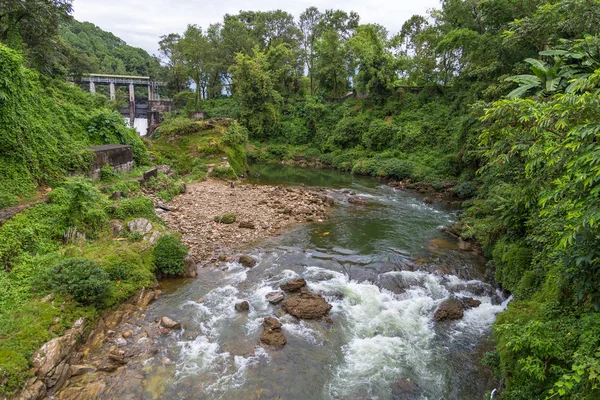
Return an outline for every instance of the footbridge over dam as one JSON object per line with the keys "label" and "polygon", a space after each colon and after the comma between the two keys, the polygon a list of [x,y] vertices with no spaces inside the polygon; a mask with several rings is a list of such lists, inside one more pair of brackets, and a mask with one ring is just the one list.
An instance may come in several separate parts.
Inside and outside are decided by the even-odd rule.
{"label": "footbridge over dam", "polygon": [[[109,89],[109,97],[112,101],[116,99],[116,87],[120,86],[124,86],[128,87],[129,97],[129,105],[127,109],[119,110],[121,114],[130,119],[130,126],[134,126],[134,122],[135,118],[147,118],[149,126],[156,124],[160,120],[162,113],[171,111],[172,107],[172,103],[171,99],[161,97],[159,93],[159,88],[167,85],[162,82],[152,81],[150,77],[145,76],[125,75],[95,74],[88,74],[82,77],[82,82],[89,84],[89,92],[96,93],[96,85],[108,85]],[[136,97],[135,87],[140,86],[147,87],[147,98],[142,96]]]}

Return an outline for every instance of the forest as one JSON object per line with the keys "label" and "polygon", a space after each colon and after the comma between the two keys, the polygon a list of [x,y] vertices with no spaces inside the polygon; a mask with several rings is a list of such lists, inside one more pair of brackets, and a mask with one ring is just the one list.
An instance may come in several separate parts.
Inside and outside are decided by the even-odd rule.
{"label": "forest", "polygon": [[143,74],[165,82],[177,110],[160,125],[166,131],[194,126],[191,113],[202,109],[209,117],[236,118],[236,137],[247,143],[248,157],[261,161],[316,160],[340,170],[387,179],[428,183],[440,189],[449,185],[462,201],[461,236],[478,240],[499,285],[515,297],[493,326],[495,349],[483,357],[503,384],[501,399],[600,398],[600,151],[600,0],[442,0],[439,8],[405,21],[400,32],[388,32],[382,25],[361,23],[358,13],[309,7],[297,17],[285,11],[241,11],[205,28],[191,23],[182,33],[165,33],[158,44],[158,55],[153,57],[89,23],[74,21],[71,0],[27,0],[5,0],[0,7],[0,180],[0,208],[35,198],[38,187],[60,181],[89,162],[85,146],[107,142],[108,138],[137,146],[137,163],[150,163],[144,142],[123,127],[105,99],[88,95],[64,82],[88,72]]}

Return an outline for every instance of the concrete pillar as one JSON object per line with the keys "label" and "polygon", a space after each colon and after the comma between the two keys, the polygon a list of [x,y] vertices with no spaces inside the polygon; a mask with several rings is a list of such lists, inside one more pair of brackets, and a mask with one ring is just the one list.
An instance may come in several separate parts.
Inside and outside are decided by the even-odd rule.
{"label": "concrete pillar", "polygon": [[148,85],[148,101],[152,101],[153,100],[152,91],[152,86],[150,85]]}
{"label": "concrete pillar", "polygon": [[115,92],[115,86],[114,82],[110,82],[109,84],[109,88],[110,100],[114,100],[113,101],[116,99]]}
{"label": "concrete pillar", "polygon": [[96,84],[92,81],[89,82],[90,92],[92,93],[96,93],[95,85]]}
{"label": "concrete pillar", "polygon": [[130,126],[132,127],[134,126],[135,116],[136,107],[135,106],[135,94],[134,85],[132,82],[129,86],[129,104],[130,122]]}

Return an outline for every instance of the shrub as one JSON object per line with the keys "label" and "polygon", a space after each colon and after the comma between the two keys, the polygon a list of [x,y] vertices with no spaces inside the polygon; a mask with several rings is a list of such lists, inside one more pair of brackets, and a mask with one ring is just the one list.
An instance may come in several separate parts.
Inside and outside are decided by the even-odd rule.
{"label": "shrub", "polygon": [[69,259],[65,259],[49,269],[47,279],[47,283],[50,289],[59,294],[70,295],[78,302],[85,305],[101,305],[106,299],[111,287],[111,282],[107,273],[103,270],[97,262],[82,258],[73,258]]}
{"label": "shrub", "polygon": [[496,280],[507,290],[514,293],[517,292],[522,280],[524,280],[522,289],[526,289],[531,285],[527,282],[534,279],[532,275],[526,273],[530,268],[533,253],[531,248],[527,247],[524,243],[511,243],[504,239],[497,242],[492,253],[494,262],[496,266]]}
{"label": "shrub", "polygon": [[218,166],[214,168],[210,174],[210,176],[218,178],[227,179],[236,179],[237,175],[233,169],[229,166]]}
{"label": "shrub", "polygon": [[453,189],[455,195],[462,199],[466,198],[470,198],[476,195],[477,191],[477,186],[474,182],[470,181],[462,181],[456,185]]}
{"label": "shrub", "polygon": [[217,216],[214,218],[215,222],[226,224],[231,224],[235,222],[237,218],[235,214],[230,213],[226,213],[221,216]]}
{"label": "shrub", "polygon": [[391,146],[393,140],[397,133],[397,128],[389,123],[382,120],[375,120],[371,122],[368,130],[363,133],[362,137],[362,141],[366,148],[376,151],[380,151]]}
{"label": "shrub", "polygon": [[134,197],[134,198],[117,201],[109,208],[109,214],[114,218],[124,220],[130,218],[141,218],[139,217],[151,218],[155,218],[154,205],[152,200],[143,196]]}
{"label": "shrub", "polygon": [[183,274],[184,270],[184,260],[188,252],[188,250],[176,236],[168,234],[160,237],[156,245],[153,250],[154,259],[154,263],[158,271],[167,275],[177,276]]}
{"label": "shrub", "polygon": [[114,168],[109,165],[110,164],[106,164],[101,168],[100,173],[100,180],[104,182],[108,182],[112,181],[117,177],[117,173],[115,172]]}

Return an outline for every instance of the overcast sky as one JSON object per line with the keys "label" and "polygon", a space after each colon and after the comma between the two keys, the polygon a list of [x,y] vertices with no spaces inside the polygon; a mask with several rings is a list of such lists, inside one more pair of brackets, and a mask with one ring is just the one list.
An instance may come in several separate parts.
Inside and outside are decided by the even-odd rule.
{"label": "overcast sky", "polygon": [[430,8],[439,8],[439,0],[346,0],[342,2],[330,0],[290,0],[284,1],[262,0],[246,1],[240,0],[73,0],[74,16],[77,20],[92,22],[103,30],[111,32],[133,46],[143,48],[151,54],[157,54],[159,36],[173,32],[182,33],[188,24],[196,24],[204,28],[212,23],[221,22],[224,14],[236,14],[241,10],[264,11],[281,9],[291,13],[297,18],[307,7],[316,6],[322,11],[326,9],[342,9],[346,11],[355,11],[360,15],[362,23],[378,23],[384,26],[392,33],[399,31],[403,23],[414,14],[424,15]]}

